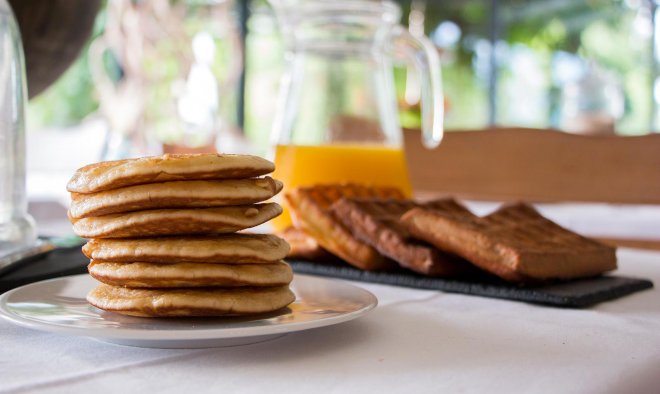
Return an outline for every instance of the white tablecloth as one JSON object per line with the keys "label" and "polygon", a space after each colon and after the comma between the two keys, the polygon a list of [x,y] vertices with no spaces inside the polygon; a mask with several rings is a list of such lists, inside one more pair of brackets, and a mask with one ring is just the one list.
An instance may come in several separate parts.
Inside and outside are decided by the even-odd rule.
{"label": "white tablecloth", "polygon": [[[183,392],[192,393],[243,392],[251,393],[384,392],[418,393],[435,392],[649,393],[660,391],[660,291],[653,289],[583,310],[574,310],[537,306],[516,302],[360,283],[379,297],[380,306],[363,318],[336,326],[296,333],[268,342],[238,347],[195,350],[142,349],[126,347],[25,329],[0,320],[0,392],[56,392],[79,393],[117,392]],[[660,253],[624,249],[619,252],[620,268],[617,274],[649,278],[660,285]]]}

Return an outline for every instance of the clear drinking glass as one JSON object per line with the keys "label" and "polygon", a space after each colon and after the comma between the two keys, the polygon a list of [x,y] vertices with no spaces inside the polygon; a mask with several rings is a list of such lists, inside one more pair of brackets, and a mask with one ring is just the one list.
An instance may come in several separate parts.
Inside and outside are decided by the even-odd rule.
{"label": "clear drinking glass", "polygon": [[[344,0],[270,0],[278,20],[285,45],[286,70],[281,82],[279,101],[272,131],[272,143],[275,147],[276,176],[284,182],[286,188],[319,183],[355,182],[369,184],[395,186],[410,194],[411,190],[403,149],[392,63],[402,60],[417,69],[421,83],[422,131],[423,141],[427,147],[435,147],[441,142],[443,131],[443,97],[438,53],[432,43],[424,37],[414,37],[399,23],[401,12],[399,6],[390,1]],[[289,224],[286,213],[275,225],[280,228]]]}
{"label": "clear drinking glass", "polygon": [[24,111],[26,96],[25,76],[23,52],[20,36],[12,11],[5,0],[0,0],[0,258],[16,251],[35,242],[36,238],[35,222],[27,212],[27,202],[25,192],[25,115]]}

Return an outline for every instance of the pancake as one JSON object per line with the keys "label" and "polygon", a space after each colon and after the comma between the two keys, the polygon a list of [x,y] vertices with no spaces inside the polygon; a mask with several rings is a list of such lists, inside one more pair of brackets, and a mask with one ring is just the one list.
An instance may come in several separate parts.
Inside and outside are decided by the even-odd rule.
{"label": "pancake", "polygon": [[132,316],[153,317],[212,316],[229,316],[253,314],[271,312],[285,307],[295,300],[295,294],[286,286],[253,288],[211,288],[189,289],[134,289],[101,284],[87,294],[87,301],[96,307],[108,311]]}
{"label": "pancake", "polygon": [[102,162],[93,164],[80,168],[73,176],[67,185],[67,190],[71,192],[84,193],[91,193],[133,185],[171,181],[211,179],[232,179],[247,178],[264,175],[274,171],[274,164],[260,157],[245,155],[213,154],[167,154],[162,156]]}
{"label": "pancake", "polygon": [[207,263],[244,264],[257,263],[275,263],[285,258],[290,248],[286,242],[277,236],[261,234],[229,234],[210,237],[174,237],[131,239],[93,239],[83,246],[83,253],[91,259],[115,262],[138,262],[171,263],[192,262]]}
{"label": "pancake", "polygon": [[259,225],[281,214],[282,209],[277,203],[268,203],[252,205],[211,208],[185,209],[164,209],[141,211],[85,218],[74,221],[73,231],[79,236],[86,238],[115,238],[148,237],[168,235],[217,234],[231,233]]}
{"label": "pancake", "polygon": [[136,262],[132,263],[117,263],[92,260],[88,267],[89,274],[99,281],[110,285],[137,288],[201,287],[281,286],[289,284],[293,278],[293,274],[289,265],[283,262],[279,262],[271,264],[230,264],[185,263],[165,264]]}
{"label": "pancake", "polygon": [[249,179],[212,181],[191,181],[169,182],[132,186],[90,194],[71,193],[72,201],[68,216],[75,219],[87,217],[151,209],[174,208],[205,208],[223,206],[242,205],[256,203],[269,199],[281,191],[282,183],[269,177]]}

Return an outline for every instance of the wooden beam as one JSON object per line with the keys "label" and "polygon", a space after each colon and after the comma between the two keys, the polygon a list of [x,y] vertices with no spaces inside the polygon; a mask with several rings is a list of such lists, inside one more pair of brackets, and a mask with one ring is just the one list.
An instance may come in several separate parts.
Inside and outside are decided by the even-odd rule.
{"label": "wooden beam", "polygon": [[516,129],[447,132],[441,146],[434,150],[427,150],[421,144],[419,131],[407,129],[404,133],[405,147],[414,191],[420,193],[449,194],[459,197],[482,200],[523,200],[535,202],[559,201],[660,204],[660,134],[635,137],[597,136],[582,136],[549,130]]}

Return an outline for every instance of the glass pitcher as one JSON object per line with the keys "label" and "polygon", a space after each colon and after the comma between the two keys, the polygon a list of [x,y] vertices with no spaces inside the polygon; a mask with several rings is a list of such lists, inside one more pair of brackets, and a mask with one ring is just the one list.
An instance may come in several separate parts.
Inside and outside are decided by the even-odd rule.
{"label": "glass pitcher", "polygon": [[[348,0],[270,0],[279,23],[284,42],[286,68],[281,83],[279,100],[272,132],[272,144],[275,148],[276,177],[284,182],[286,188],[323,183],[357,183],[394,186],[411,195],[411,189],[403,148],[403,138],[399,119],[393,72],[393,61],[404,61],[416,68],[421,81],[422,135],[424,144],[431,149],[440,143],[443,133],[443,96],[438,53],[426,37],[414,37],[399,23],[401,11],[398,5],[390,1]],[[286,212],[275,224],[279,230],[290,223]]]}

